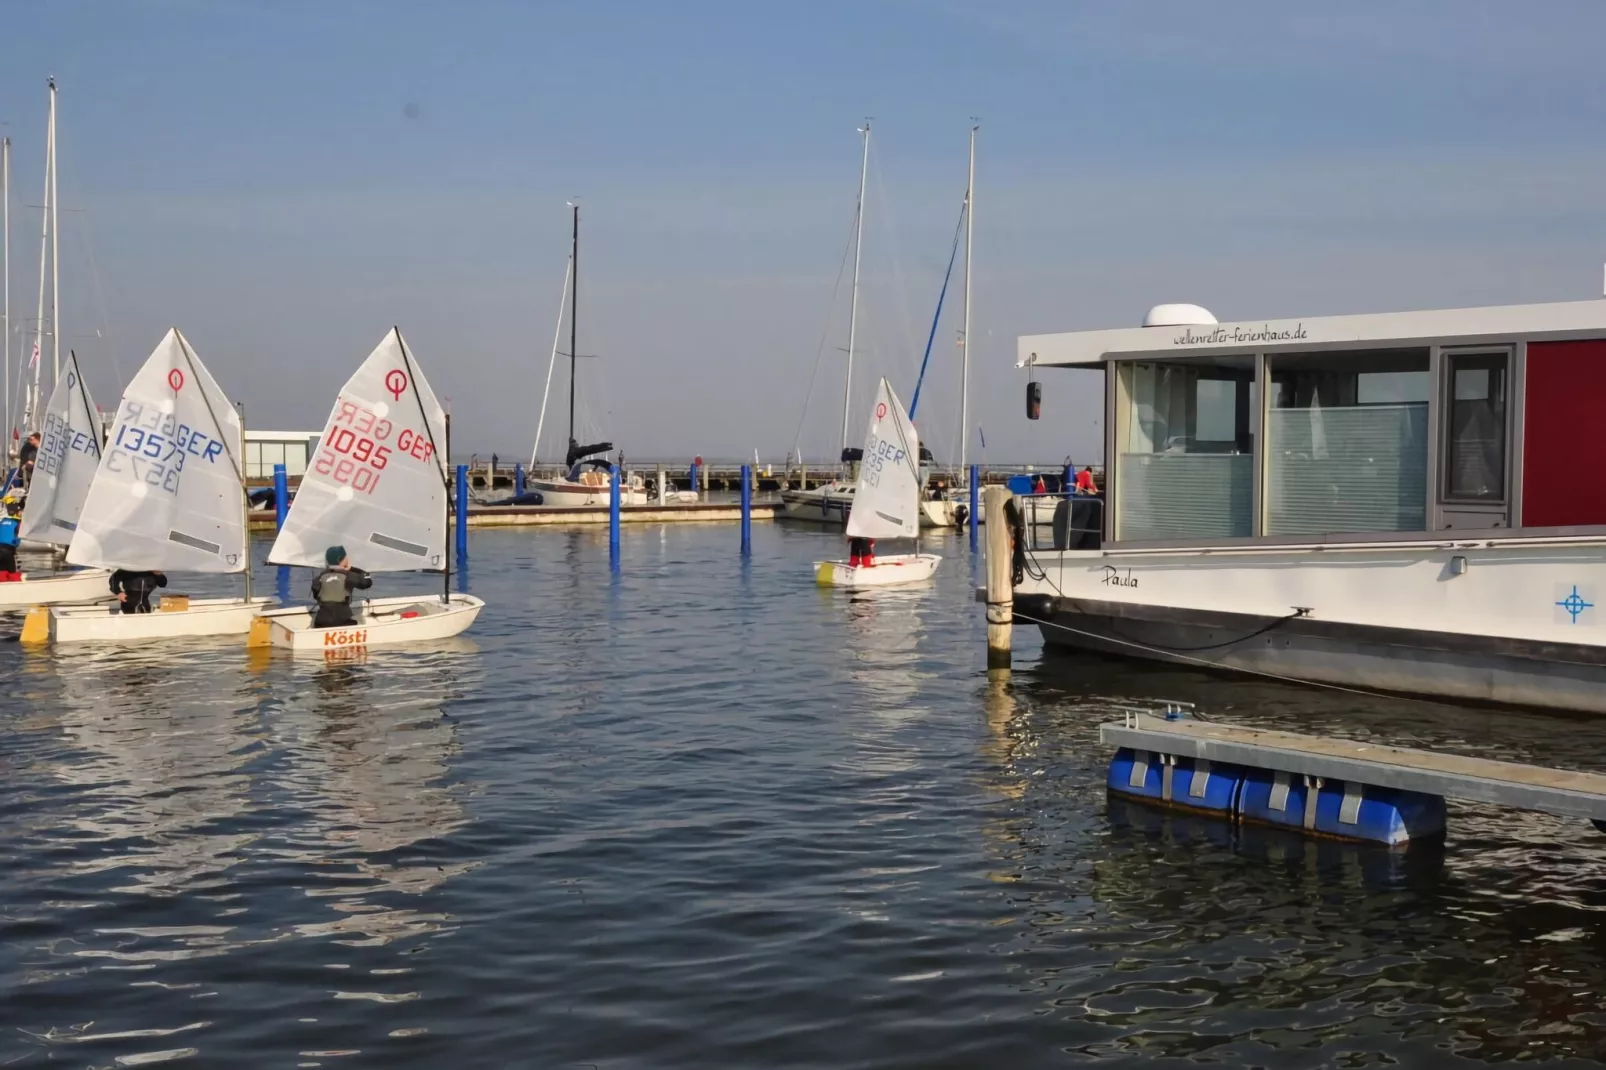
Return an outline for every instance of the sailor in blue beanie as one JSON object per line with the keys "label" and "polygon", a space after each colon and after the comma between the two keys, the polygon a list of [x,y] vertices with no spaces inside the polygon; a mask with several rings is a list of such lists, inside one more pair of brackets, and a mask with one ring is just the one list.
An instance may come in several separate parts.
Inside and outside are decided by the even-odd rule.
{"label": "sailor in blue beanie", "polygon": [[335,545],[326,550],[325,556],[327,567],[313,581],[312,594],[317,606],[313,622],[315,628],[348,626],[357,623],[352,611],[351,602],[354,591],[370,589],[373,581],[367,573],[350,565],[347,552],[343,546]]}

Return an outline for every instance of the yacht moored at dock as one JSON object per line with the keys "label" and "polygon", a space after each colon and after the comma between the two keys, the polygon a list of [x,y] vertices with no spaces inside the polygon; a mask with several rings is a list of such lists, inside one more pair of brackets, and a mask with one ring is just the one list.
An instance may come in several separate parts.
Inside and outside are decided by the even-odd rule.
{"label": "yacht moored at dock", "polygon": [[1158,306],[1141,328],[1021,337],[1020,365],[1105,370],[1106,501],[1092,532],[1071,532],[1069,501],[1057,508],[1058,524],[1028,527],[1025,575],[1015,589],[1016,618],[1040,625],[1048,644],[1360,688],[1606,713],[1606,442],[1597,416],[1606,400],[1606,300],[1221,324],[1197,306]]}

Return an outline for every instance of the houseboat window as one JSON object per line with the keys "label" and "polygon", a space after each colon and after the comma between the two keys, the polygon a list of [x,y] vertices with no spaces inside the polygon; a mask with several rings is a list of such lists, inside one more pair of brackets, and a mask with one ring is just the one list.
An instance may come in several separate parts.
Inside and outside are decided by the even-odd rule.
{"label": "houseboat window", "polygon": [[1266,534],[1275,535],[1314,535],[1387,531],[1420,531],[1426,529],[1427,412],[1430,387],[1427,349],[1283,355],[1268,358],[1270,406],[1267,416]]}
{"label": "houseboat window", "polygon": [[1453,499],[1504,501],[1506,425],[1506,355],[1502,354],[1449,354],[1450,395],[1447,462],[1445,467],[1446,497]]}
{"label": "houseboat window", "polygon": [[1117,537],[1131,540],[1246,536],[1252,534],[1254,359],[1250,356],[1224,356],[1185,362],[1128,362],[1118,368],[1126,410],[1120,425],[1116,517]]}

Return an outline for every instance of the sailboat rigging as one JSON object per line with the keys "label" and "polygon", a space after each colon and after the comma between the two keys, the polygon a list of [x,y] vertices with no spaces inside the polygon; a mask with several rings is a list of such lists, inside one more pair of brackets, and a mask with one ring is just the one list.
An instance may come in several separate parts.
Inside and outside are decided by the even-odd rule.
{"label": "sailboat rigging", "polygon": [[[578,345],[579,235],[580,210],[578,204],[572,204],[572,232],[568,288],[570,333],[568,354],[570,363],[567,446],[564,463],[565,475],[554,479],[533,479],[527,482],[527,489],[540,494],[544,505],[566,507],[604,506],[608,504],[612,479],[610,462],[601,455],[613,450],[615,445],[609,440],[581,446],[576,437],[576,409],[578,361],[580,357]],[[638,482],[620,486],[621,504],[645,504],[647,499],[644,487]]]}

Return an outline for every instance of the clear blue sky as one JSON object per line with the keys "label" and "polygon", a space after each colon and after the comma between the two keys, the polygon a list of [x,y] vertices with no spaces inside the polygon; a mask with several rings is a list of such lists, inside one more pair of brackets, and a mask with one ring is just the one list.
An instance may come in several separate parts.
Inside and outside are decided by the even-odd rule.
{"label": "clear blue sky", "polygon": [[[583,203],[581,350],[603,355],[582,370],[583,432],[611,436],[633,454],[780,457],[798,438],[813,457],[836,450],[846,303],[830,300],[854,210],[860,119],[874,116],[858,405],[882,371],[908,396],[963,190],[968,117],[980,116],[973,409],[997,461],[1096,452],[1096,382],[1077,372],[1051,376],[1042,423],[1025,422],[1012,341],[1020,333],[1133,324],[1159,300],[1198,300],[1226,319],[1598,297],[1606,243],[1606,97],[1598,54],[1606,13],[1598,0],[1286,3],[873,0],[500,3],[127,1],[13,5],[0,38],[0,113],[14,142],[13,320],[22,329],[33,309],[42,157],[45,77],[59,78],[63,206],[62,271],[65,328],[105,405],[170,323],[181,326],[256,427],[320,427],[335,388],[392,323],[399,323],[454,414],[462,450],[528,452],[557,309],[572,196]],[[957,435],[957,301],[943,324],[919,423],[940,457],[952,455]],[[806,421],[803,400],[825,339]],[[562,368],[551,408],[561,426]]]}

